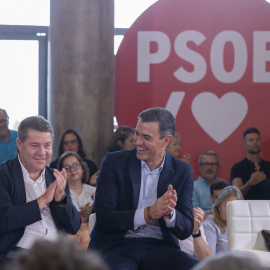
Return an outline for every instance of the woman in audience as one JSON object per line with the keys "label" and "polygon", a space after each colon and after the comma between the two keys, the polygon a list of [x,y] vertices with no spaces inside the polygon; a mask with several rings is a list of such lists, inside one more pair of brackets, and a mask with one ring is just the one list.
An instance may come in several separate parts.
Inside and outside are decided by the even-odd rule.
{"label": "woman in audience", "polygon": [[[171,141],[167,147],[167,152],[171,155],[177,158],[179,157],[181,148],[180,143],[180,135],[177,133],[176,132]],[[186,163],[190,164],[191,157],[189,153],[185,154],[181,157],[181,160],[186,162]]]}
{"label": "woman in audience", "polygon": [[121,126],[117,128],[117,129],[114,133],[108,145],[108,150],[109,152],[113,152],[121,150],[128,150],[134,148],[135,146],[133,139],[134,135],[134,131],[131,127],[125,126]]}
{"label": "woman in audience", "polygon": [[217,198],[213,206],[213,216],[211,216],[203,222],[204,230],[207,242],[212,251],[214,255],[219,252],[229,250],[228,246],[227,231],[227,215],[226,206],[228,202],[235,200],[243,200],[243,195],[237,187],[233,186],[229,186],[224,188]]}
{"label": "woman in audience", "polygon": [[[96,188],[90,185],[85,184],[89,174],[89,170],[87,165],[79,155],[75,153],[71,152],[66,152],[59,158],[58,165],[58,170],[66,169],[67,175],[67,179],[70,190],[70,194],[73,204],[82,216],[82,226],[77,234],[76,233],[75,239],[79,239],[81,244],[86,248],[88,247],[89,241],[88,225],[87,225],[89,217],[93,209]],[[86,235],[82,234],[86,233]]]}
{"label": "woman in audience", "polygon": [[[58,150],[58,157],[59,157],[64,153],[68,151],[76,153],[86,162],[90,172],[89,174],[89,178],[87,178],[86,183],[90,184],[91,185],[96,186],[96,181],[98,174],[98,169],[96,165],[93,161],[86,159],[86,155],[84,150],[83,148],[83,144],[81,139],[77,132],[71,129],[67,129],[64,133],[61,138]],[[50,167],[53,168],[57,168],[58,159],[54,160],[56,161],[51,162]]]}

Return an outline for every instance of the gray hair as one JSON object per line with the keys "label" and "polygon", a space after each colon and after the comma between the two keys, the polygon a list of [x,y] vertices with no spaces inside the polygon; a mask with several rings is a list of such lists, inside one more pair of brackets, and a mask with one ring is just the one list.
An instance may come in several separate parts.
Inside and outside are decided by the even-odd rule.
{"label": "gray hair", "polygon": [[26,249],[22,250],[7,269],[11,270],[42,270],[46,269],[55,270],[107,270],[109,269],[99,254],[94,251],[90,251],[86,252],[79,246],[75,244],[72,240],[65,236],[60,235],[57,240],[52,241],[44,239],[37,240],[30,249]]}
{"label": "gray hair", "polygon": [[164,138],[166,135],[170,135],[174,136],[175,132],[175,119],[171,112],[166,109],[159,107],[155,107],[157,108],[150,108],[141,112],[138,117],[138,120],[142,122],[159,122],[160,139]]}
{"label": "gray hair", "polygon": [[206,155],[207,156],[215,156],[217,159],[217,163],[220,164],[219,157],[217,153],[213,151],[205,151],[200,154],[198,162],[200,166],[200,164],[202,159],[202,157]]}
{"label": "gray hair", "polygon": [[53,129],[51,125],[44,117],[40,116],[30,116],[21,121],[18,128],[18,136],[21,141],[21,142],[25,142],[25,141],[27,138],[29,129],[32,129],[41,132],[50,132],[52,136],[52,139],[54,136]]}
{"label": "gray hair", "polygon": [[218,226],[222,233],[225,233],[226,231],[227,224],[221,219],[220,214],[220,210],[219,210],[221,205],[224,200],[232,196],[235,196],[238,200],[242,200],[244,199],[242,194],[240,190],[235,186],[229,186],[225,188],[224,188],[219,195],[213,205],[213,214],[214,220],[217,226]]}
{"label": "gray hair", "polygon": [[243,252],[233,251],[235,252],[230,251],[226,251],[226,252],[219,253],[212,257],[206,259],[194,267],[193,270],[217,270],[215,269],[224,270],[240,270],[238,269],[245,270],[264,270],[269,269],[263,265],[259,259],[252,254],[248,252]]}

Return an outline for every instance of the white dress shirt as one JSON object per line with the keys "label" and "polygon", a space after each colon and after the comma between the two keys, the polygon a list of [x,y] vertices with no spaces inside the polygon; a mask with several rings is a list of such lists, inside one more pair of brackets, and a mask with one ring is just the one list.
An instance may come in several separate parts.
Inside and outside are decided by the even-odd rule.
{"label": "white dress shirt", "polygon": [[[50,209],[47,204],[41,211],[41,220],[27,226],[26,226],[24,234],[20,240],[15,246],[28,249],[33,245],[34,241],[41,238],[49,240],[53,240],[57,238],[57,229],[53,220]],[[45,168],[39,178],[35,181],[31,180],[28,172],[25,168],[21,162],[19,157],[19,161],[22,169],[26,194],[26,202],[29,202],[35,200],[44,194],[47,188],[46,186],[45,173]]]}

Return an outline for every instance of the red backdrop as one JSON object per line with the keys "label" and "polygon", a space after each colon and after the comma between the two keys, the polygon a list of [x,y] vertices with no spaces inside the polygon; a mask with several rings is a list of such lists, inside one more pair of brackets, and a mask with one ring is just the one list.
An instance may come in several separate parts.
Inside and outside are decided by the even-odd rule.
{"label": "red backdrop", "polygon": [[152,107],[165,107],[172,111],[176,118],[176,131],[181,135],[181,154],[190,153],[192,157],[191,163],[196,179],[199,175],[198,168],[198,156],[202,151],[211,150],[215,151],[219,154],[221,162],[219,176],[229,180],[232,165],[244,158],[246,153],[243,148],[242,134],[248,127],[257,127],[261,132],[263,144],[262,157],[270,161],[270,131],[268,118],[270,110],[270,4],[264,0],[159,0],[145,11],[134,23],[126,33],[116,56],[115,109],[115,113],[119,125],[136,126],[138,114],[144,109]]}

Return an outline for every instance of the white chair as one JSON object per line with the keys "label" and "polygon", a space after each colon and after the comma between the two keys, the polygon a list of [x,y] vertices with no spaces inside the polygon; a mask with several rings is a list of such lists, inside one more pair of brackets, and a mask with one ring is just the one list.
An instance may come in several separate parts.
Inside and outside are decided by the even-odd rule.
{"label": "white chair", "polygon": [[261,232],[261,229],[270,230],[270,201],[250,200],[235,200],[237,201],[232,201],[227,204],[227,225],[228,241],[229,249],[233,251],[244,251],[253,253],[256,256],[265,264],[270,267],[270,252],[266,248]]}

